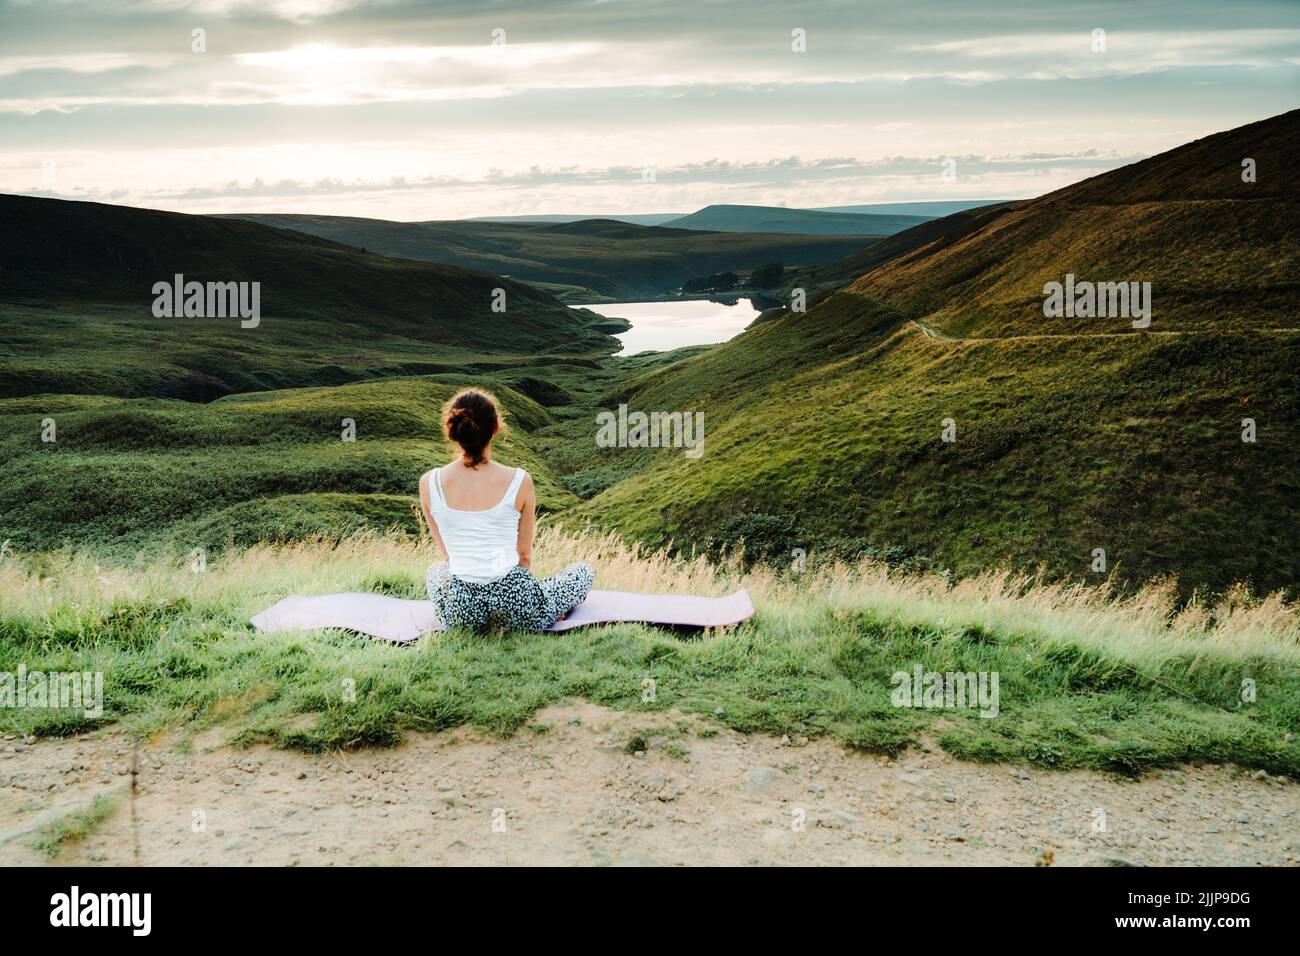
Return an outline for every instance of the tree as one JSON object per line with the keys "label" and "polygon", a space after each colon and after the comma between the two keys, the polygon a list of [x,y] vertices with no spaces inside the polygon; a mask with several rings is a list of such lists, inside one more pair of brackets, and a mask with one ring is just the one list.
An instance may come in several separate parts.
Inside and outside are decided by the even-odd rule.
{"label": "tree", "polygon": [[774,262],[755,268],[749,275],[749,289],[772,289],[778,286],[784,274],[784,266],[780,263]]}

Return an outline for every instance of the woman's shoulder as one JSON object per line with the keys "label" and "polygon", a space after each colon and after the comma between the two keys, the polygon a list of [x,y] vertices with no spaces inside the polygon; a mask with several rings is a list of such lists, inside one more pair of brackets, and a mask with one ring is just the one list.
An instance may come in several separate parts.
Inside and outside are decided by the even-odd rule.
{"label": "woman's shoulder", "polygon": [[497,476],[508,476],[511,480],[527,478],[528,474],[525,468],[501,464],[500,462],[492,461],[490,465],[493,474]]}

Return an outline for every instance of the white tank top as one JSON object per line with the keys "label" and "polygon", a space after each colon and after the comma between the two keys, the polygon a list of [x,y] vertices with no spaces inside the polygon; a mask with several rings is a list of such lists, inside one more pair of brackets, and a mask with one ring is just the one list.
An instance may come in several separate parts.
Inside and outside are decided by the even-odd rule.
{"label": "white tank top", "polygon": [[489,509],[468,511],[451,508],[447,503],[442,487],[440,469],[435,469],[428,473],[430,509],[447,552],[451,574],[463,580],[482,583],[498,579],[518,564],[518,527],[521,513],[513,507],[518,490],[527,472],[517,467],[506,493],[496,505]]}

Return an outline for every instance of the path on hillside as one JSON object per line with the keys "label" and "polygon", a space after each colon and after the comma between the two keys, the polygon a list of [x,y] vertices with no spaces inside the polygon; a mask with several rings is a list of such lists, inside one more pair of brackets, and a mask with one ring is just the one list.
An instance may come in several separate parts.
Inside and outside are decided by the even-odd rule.
{"label": "path on hillside", "polygon": [[[56,863],[101,865],[644,864],[754,864],[1033,865],[1049,856],[1055,865],[1176,864],[1221,865],[1300,865],[1300,785],[1219,766],[1158,771],[1136,782],[1092,772],[1059,773],[957,762],[939,752],[910,752],[895,760],[852,753],[830,740],[804,741],[740,734],[673,713],[623,713],[583,703],[544,710],[512,739],[502,741],[467,730],[415,736],[396,748],[310,756],[264,747],[227,749],[218,731],[204,732],[188,750],[177,736],[144,747],[133,824],[129,793],[131,745],[118,730],[60,740],[0,741],[0,864],[39,864],[50,860],[30,847],[39,828],[102,793],[118,794],[118,808],[82,844],[65,847]],[[639,734],[648,750],[638,757],[626,749]]]}
{"label": "path on hillside", "polygon": [[[957,343],[991,343],[1004,341],[1080,338],[1133,337],[1140,335],[1159,335],[1170,336],[1200,333],[1204,334],[1207,330],[1135,330],[1123,332],[1040,333],[1017,335],[968,338],[952,336],[937,330],[917,320],[909,320],[910,324],[922,332],[926,337],[938,341]],[[1254,329],[1257,334],[1300,334],[1300,329],[1283,328]]]}
{"label": "path on hillside", "polygon": [[[970,338],[956,337],[940,332],[917,320],[909,320],[911,324],[921,331],[926,337],[939,341],[958,343],[988,343],[1018,340],[1117,337],[1129,337],[1137,335],[1139,331],[1121,332],[1040,333],[1007,336],[979,337]],[[1176,335],[1187,334],[1186,330],[1144,330],[1144,334],[1153,335]]]}

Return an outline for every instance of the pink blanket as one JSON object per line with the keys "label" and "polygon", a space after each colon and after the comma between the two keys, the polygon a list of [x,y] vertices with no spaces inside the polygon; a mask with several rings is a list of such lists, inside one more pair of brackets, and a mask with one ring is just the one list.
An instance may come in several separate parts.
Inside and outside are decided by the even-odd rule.
{"label": "pink blanket", "polygon": [[[251,618],[254,627],[263,632],[333,628],[351,630],[382,640],[406,644],[427,632],[444,630],[431,601],[406,600],[372,593],[345,593],[306,597],[289,596]],[[718,598],[687,595],[657,595],[628,592],[593,590],[584,603],[549,631],[560,632],[587,625],[603,623],[630,622],[701,627],[721,627],[745,621],[755,613],[747,591],[743,590]]]}

